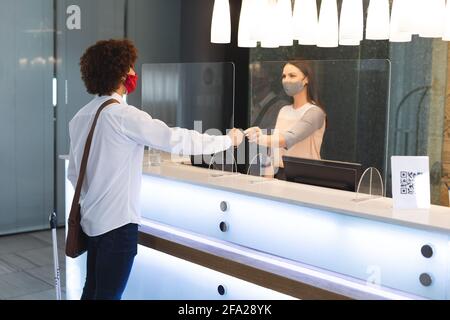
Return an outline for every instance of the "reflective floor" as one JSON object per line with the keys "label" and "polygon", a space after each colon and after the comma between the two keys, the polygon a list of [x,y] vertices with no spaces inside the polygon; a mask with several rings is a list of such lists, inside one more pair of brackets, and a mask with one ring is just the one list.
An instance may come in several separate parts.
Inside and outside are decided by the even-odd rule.
{"label": "reflective floor", "polygon": [[[54,281],[54,266],[51,230],[42,231],[6,236],[0,236],[0,300],[56,300]],[[57,229],[58,239],[59,263],[61,276],[62,298],[65,299],[65,279],[64,228]]]}

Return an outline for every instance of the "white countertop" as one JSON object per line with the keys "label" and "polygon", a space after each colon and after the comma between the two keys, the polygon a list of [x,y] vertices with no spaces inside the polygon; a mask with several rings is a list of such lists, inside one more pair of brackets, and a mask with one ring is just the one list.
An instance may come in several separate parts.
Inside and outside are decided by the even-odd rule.
{"label": "white countertop", "polygon": [[[447,234],[450,232],[450,207],[432,205],[430,209],[402,210],[394,210],[392,198],[377,198],[371,199],[364,195],[357,199],[356,193],[295,183],[240,174],[205,169],[163,160],[160,166],[143,165],[143,173],[149,175],[198,185],[277,201],[331,211],[364,218],[422,229],[443,232]],[[60,156],[61,159],[67,160],[68,156]]]}
{"label": "white countertop", "polygon": [[392,198],[371,198],[367,195],[359,195],[359,200],[356,193],[295,183],[234,173],[206,169],[167,161],[163,161],[160,166],[154,166],[144,165],[143,170],[144,174],[198,185],[262,198],[336,212],[354,216],[417,228],[450,233],[450,207],[432,205],[430,209],[410,210],[394,210]]}

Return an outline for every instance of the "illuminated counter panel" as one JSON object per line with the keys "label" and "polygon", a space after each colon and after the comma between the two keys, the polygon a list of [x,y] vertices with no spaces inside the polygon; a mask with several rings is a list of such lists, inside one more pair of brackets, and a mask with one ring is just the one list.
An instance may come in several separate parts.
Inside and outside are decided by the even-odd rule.
{"label": "illuminated counter panel", "polygon": [[[393,212],[391,199],[384,198],[366,201],[354,201],[355,194],[347,192],[241,175],[231,176],[220,172],[163,162],[162,166],[144,168],[141,196],[142,220],[139,251],[124,298],[139,299],[282,299],[290,298],[325,299],[415,299],[419,298],[450,299],[449,260],[450,250],[448,217],[450,209],[434,206],[428,211]],[[84,282],[85,262],[83,256],[77,259],[67,259],[67,298],[78,299]],[[70,204],[73,188],[66,183],[66,202]],[[226,294],[220,295],[221,288],[225,290]]]}
{"label": "illuminated counter panel", "polygon": [[277,180],[218,171],[171,163],[166,161],[160,166],[144,166],[144,174],[179,182],[184,182],[213,189],[235,192],[245,195],[291,204],[309,207],[384,222],[434,231],[442,231],[450,235],[450,208],[432,205],[429,210],[393,210],[391,198],[380,198],[368,200],[363,196],[358,199],[356,193],[324,188]]}
{"label": "illuminated counter panel", "polygon": [[[450,214],[448,208],[432,206],[431,212],[393,212],[391,199],[384,198],[359,202],[354,200],[354,193],[307,186],[281,181],[270,181],[256,177],[213,174],[202,169],[170,164],[156,168],[146,168],[142,188],[142,213],[145,218],[274,255],[365,281],[419,296],[435,299],[446,299],[450,298],[449,259],[450,249],[448,225]],[[289,198],[295,188],[299,196]],[[284,188],[289,191],[285,194],[280,194]],[[304,199],[308,192],[312,199]],[[331,209],[333,202],[337,207]]]}
{"label": "illuminated counter panel", "polygon": [[[292,297],[225,274],[153,249],[143,245],[138,245],[138,251],[128,283],[122,299],[127,300],[194,300],[198,300],[259,299],[269,300],[288,299],[294,299]],[[77,259],[70,259],[66,272],[72,275],[67,280],[67,299],[76,300],[80,298],[85,276],[85,254]]]}
{"label": "illuminated counter panel", "polygon": [[145,246],[140,245],[138,249],[138,256],[122,299],[131,299],[135,300],[140,299],[154,300],[171,299],[183,300],[238,299],[262,299],[266,300],[277,299],[292,299],[292,297],[262,287],[190,262],[149,248]]}
{"label": "illuminated counter panel", "polygon": [[[215,265],[207,262],[211,258],[216,262],[218,257],[204,254],[201,250],[194,250],[190,247],[184,246],[178,247],[185,250],[170,250],[177,243],[167,240],[176,238],[176,230],[154,224],[144,219],[143,224],[140,228],[140,236],[138,250],[126,289],[122,298],[135,300],[140,299],[154,300],[165,299],[185,300],[194,299],[204,300],[217,299],[237,299],[241,300],[256,299],[272,300],[283,299],[293,299],[293,297],[215,270],[204,266],[206,264]],[[86,275],[86,253],[75,259],[66,257],[66,297],[70,300],[76,300],[80,299]],[[66,217],[70,211],[70,205],[75,190],[66,178]],[[196,251],[196,256],[201,258],[199,264],[177,257]],[[178,236],[179,243],[186,238]],[[190,245],[194,246],[190,235]],[[258,273],[265,276],[271,273]],[[332,297],[339,296],[332,293]],[[230,264],[224,259],[227,266]],[[204,243],[204,238],[199,242]],[[295,283],[291,281],[288,285]],[[227,271],[228,267],[223,269]]]}
{"label": "illuminated counter panel", "polygon": [[394,290],[377,286],[367,286],[366,282],[358,280],[308,265],[221,240],[144,219],[140,229],[140,243],[149,247],[224,273],[297,298],[306,299],[346,299],[350,298],[363,299],[413,299],[418,297]]}

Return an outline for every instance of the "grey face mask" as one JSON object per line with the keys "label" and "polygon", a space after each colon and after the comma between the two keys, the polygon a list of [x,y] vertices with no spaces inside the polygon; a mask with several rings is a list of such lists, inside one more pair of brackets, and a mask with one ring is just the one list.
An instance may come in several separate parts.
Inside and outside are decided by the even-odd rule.
{"label": "grey face mask", "polygon": [[283,82],[283,87],[285,91],[288,96],[294,96],[300,92],[304,89],[304,86],[301,80],[297,82]]}

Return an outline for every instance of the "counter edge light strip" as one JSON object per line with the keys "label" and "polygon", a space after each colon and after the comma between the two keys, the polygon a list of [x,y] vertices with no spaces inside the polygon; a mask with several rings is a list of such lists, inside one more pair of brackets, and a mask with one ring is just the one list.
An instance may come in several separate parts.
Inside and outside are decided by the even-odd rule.
{"label": "counter edge light strip", "polygon": [[[327,284],[331,285],[340,287],[343,289],[349,289],[355,294],[354,298],[369,298],[367,297],[361,297],[361,294],[367,294],[372,296],[368,299],[389,299],[398,300],[423,299],[425,298],[402,292],[397,293],[395,289],[384,288],[358,283],[359,280],[352,281],[340,276],[334,275],[330,272],[325,270],[321,271],[306,267],[296,262],[263,253],[258,251],[204,236],[200,236],[190,232],[142,218],[140,231],[160,237],[167,240],[183,244],[183,240],[189,240],[199,244],[210,246],[213,249],[218,249],[226,252],[235,254],[239,257],[244,257],[273,266],[279,267],[296,273],[299,275],[305,275],[312,278],[318,279]],[[176,236],[180,238],[175,240],[167,235]],[[217,254],[217,250],[212,253]]]}

